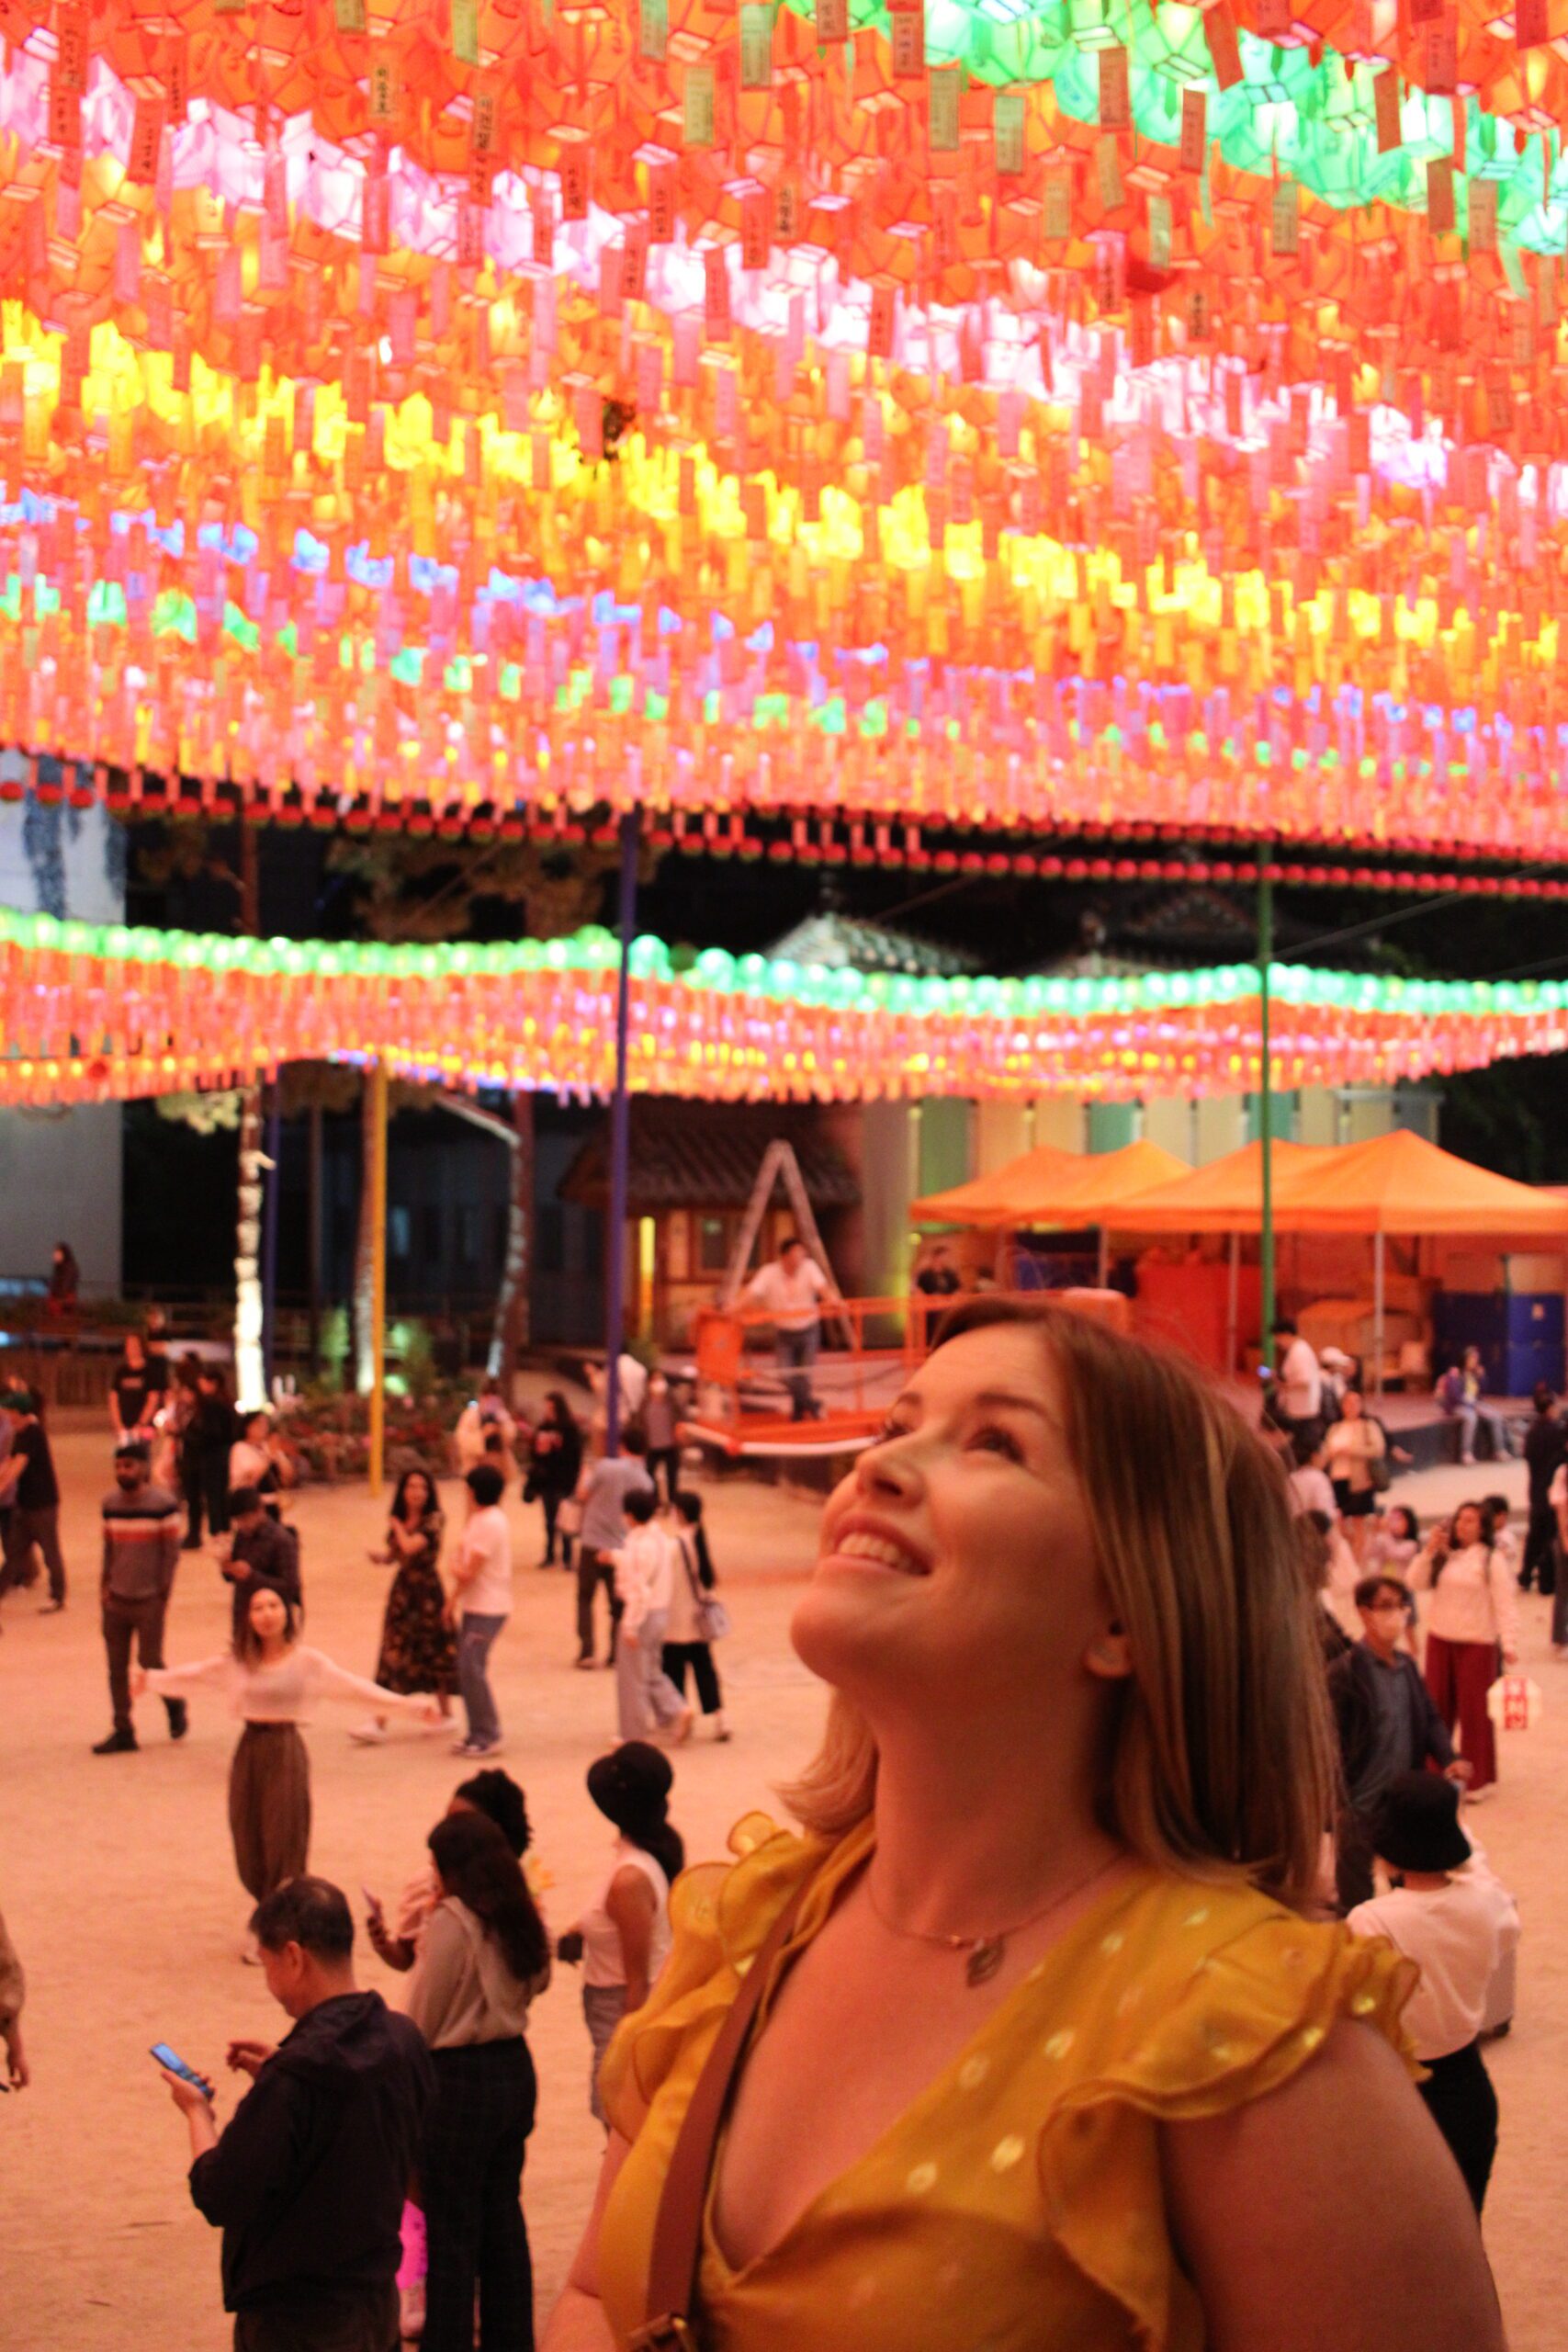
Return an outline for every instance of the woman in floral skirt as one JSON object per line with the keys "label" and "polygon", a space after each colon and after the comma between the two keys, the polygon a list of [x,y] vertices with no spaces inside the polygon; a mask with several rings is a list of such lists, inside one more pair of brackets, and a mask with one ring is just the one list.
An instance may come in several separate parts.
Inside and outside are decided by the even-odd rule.
{"label": "woman in floral skirt", "polygon": [[[434,1693],[440,1700],[442,1717],[447,1717],[456,1679],[456,1641],[445,1616],[446,1594],[438,1566],[445,1524],[431,1476],[416,1466],[404,1472],[393,1498],[385,1549],[368,1555],[376,1562],[395,1564],[396,1571],[388,1598],[374,1680],[384,1688],[402,1694]],[[378,1744],[389,1736],[386,1716],[371,1716],[349,1736],[361,1744]]]}

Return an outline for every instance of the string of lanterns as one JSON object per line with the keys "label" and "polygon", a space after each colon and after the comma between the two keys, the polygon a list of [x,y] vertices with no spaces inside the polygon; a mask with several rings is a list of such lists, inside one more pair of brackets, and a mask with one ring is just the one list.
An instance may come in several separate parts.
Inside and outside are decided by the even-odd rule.
{"label": "string of lanterns", "polygon": [[[291,1059],[382,1060],[396,1076],[457,1088],[544,1089],[583,1096],[605,1094],[614,1081],[616,943],[598,929],[547,944],[397,947],[255,940],[75,923],[0,910],[0,1102],[23,1103],[96,1100],[252,1084]],[[632,952],[629,1078],[634,1090],[719,1099],[857,1100],[938,1095],[1029,1099],[1058,1090],[1111,1101],[1155,1093],[1235,1093],[1257,1087],[1260,1062],[1256,967],[1108,978],[923,978],[802,967],[757,956],[683,955],[642,937]],[[1568,982],[1495,984],[1412,981],[1279,966],[1271,969],[1273,1080],[1277,1087],[1389,1083],[1568,1046]]]}
{"label": "string of lanterns", "polygon": [[96,789],[184,776],[265,817],[457,823],[586,811],[860,813],[919,824],[1122,828],[1537,860],[1568,854],[1557,776],[1568,741],[1568,425],[1560,289],[1568,192],[1555,127],[1568,82],[1540,0],[1506,22],[1465,6],[1057,6],[663,0],[592,10],[534,0],[171,0],[155,14],[68,0],[6,0],[0,96],[0,741],[85,763]]}

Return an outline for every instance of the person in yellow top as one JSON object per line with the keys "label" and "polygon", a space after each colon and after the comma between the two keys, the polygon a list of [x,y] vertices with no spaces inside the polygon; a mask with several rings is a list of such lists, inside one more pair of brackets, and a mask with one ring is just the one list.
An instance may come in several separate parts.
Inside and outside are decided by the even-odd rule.
{"label": "person in yellow top", "polygon": [[1062,1312],[987,1300],[960,1310],[825,1513],[820,1556],[794,1618],[795,1646],[834,1691],[824,1748],[790,1798],[805,1836],[742,1822],[734,1865],[686,1872],[673,1894],[674,1948],[648,2001],[617,2032],[601,2078],[612,2135],[599,2197],[544,2352],[611,2352],[649,2323],[652,2234],[675,2141],[706,2057],[767,1934],[804,1882],[806,1900],[772,1964],[710,2163],[691,2335],[704,2352],[1503,2352],[1492,2281],[1463,2181],[1416,2094],[1400,2015],[1415,1973],[1393,1950],[1309,1917],[1333,1788],[1319,1646],[1293,1550],[1282,1475],[1263,1444],[1193,1369]]}

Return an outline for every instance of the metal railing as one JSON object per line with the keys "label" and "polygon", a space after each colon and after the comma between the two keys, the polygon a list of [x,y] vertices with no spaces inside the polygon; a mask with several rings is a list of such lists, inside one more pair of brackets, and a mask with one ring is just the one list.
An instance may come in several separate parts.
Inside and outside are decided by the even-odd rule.
{"label": "metal railing", "polygon": [[[934,1334],[948,1313],[981,1298],[1032,1306],[1055,1304],[1096,1315],[1121,1330],[1130,1327],[1129,1306],[1122,1294],[1085,1288],[1053,1292],[990,1292],[823,1299],[819,1311],[819,1353],[809,1375],[825,1409],[861,1417],[886,1408],[901,1382],[929,1352]],[[776,1345],[780,1324],[765,1309],[738,1306],[700,1310],[694,1318],[693,1340],[698,1381],[728,1393],[736,1416],[742,1408],[743,1391],[760,1386],[765,1351]],[[770,1388],[787,1379],[788,1369],[781,1360],[766,1367]]]}

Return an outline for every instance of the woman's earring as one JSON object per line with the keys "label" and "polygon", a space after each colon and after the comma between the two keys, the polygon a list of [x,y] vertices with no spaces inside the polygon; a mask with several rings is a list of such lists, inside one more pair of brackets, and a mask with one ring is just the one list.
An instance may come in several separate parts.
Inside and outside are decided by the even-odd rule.
{"label": "woman's earring", "polygon": [[1120,1621],[1112,1621],[1104,1633],[1090,1644],[1086,1661],[1089,1670],[1104,1679],[1126,1679],[1134,1672],[1125,1630]]}

